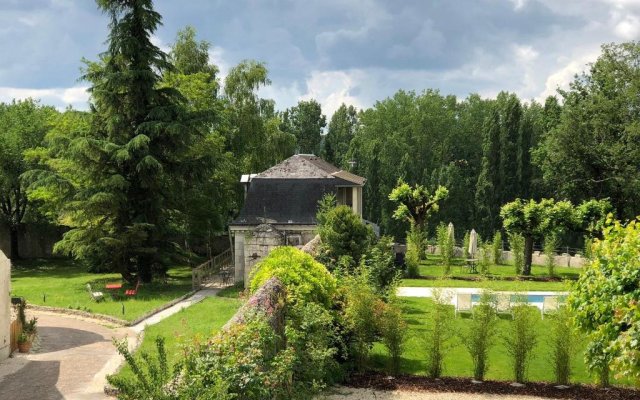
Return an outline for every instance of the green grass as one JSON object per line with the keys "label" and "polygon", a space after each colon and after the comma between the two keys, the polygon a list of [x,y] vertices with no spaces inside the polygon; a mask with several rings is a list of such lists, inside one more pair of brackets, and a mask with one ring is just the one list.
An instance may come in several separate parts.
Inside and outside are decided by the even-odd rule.
{"label": "green grass", "polygon": [[[403,356],[400,372],[408,374],[425,375],[427,366],[424,339],[424,333],[428,325],[428,314],[433,304],[432,299],[422,298],[401,298],[400,304],[408,324],[409,338]],[[554,378],[553,365],[550,359],[551,341],[548,334],[551,330],[550,318],[539,319],[535,328],[538,333],[537,345],[534,351],[534,357],[530,363],[528,377],[530,381],[545,381],[552,382]],[[510,358],[503,344],[503,340],[500,336],[510,322],[509,317],[498,321],[498,334],[495,340],[495,346],[490,350],[489,365],[486,379],[493,380],[513,380],[513,376]],[[462,343],[458,335],[454,334],[450,347],[446,352],[444,376],[465,377],[472,377],[472,360]],[[580,339],[574,363],[572,382],[593,383],[594,381],[587,371],[582,356],[584,351],[585,341]],[[388,364],[388,355],[383,345],[376,343],[372,350],[371,361],[373,369],[384,369]],[[464,333],[469,321],[469,315],[463,317],[459,316],[454,320],[453,331]],[[630,382],[617,382],[625,385]]]}
{"label": "green grass", "polygon": [[[70,260],[53,259],[55,260],[33,260],[17,262],[12,269],[12,295],[25,297],[28,303],[56,307],[78,309],[94,313],[104,314],[129,321],[133,320],[154,309],[170,301],[187,293],[191,290],[191,269],[187,266],[171,268],[169,272],[169,278],[166,283],[154,283],[141,285],[136,296],[128,298],[124,296],[113,298],[110,292],[104,288],[106,283],[115,282],[121,282],[121,276],[117,274],[95,273],[87,272],[85,268]],[[105,295],[105,300],[97,303],[90,297],[86,287],[86,283],[90,283],[94,291],[102,291]]]}
{"label": "green grass", "polygon": [[[563,267],[555,267],[554,281],[538,281],[528,280],[524,277],[516,276],[513,265],[490,265],[488,274],[483,275],[476,273],[470,273],[463,259],[454,259],[450,275],[445,276],[445,269],[439,256],[429,255],[426,261],[419,266],[420,279],[403,279],[400,286],[427,287],[480,287],[494,290],[511,291],[521,290],[534,291],[561,291],[568,290],[569,284],[563,281],[573,281],[577,279],[582,269]],[[543,266],[533,265],[531,276],[535,278],[549,278],[547,268]]]}
{"label": "green grass", "polygon": [[[208,338],[220,329],[234,314],[243,302],[237,298],[239,291],[231,288],[220,292],[218,297],[208,298],[199,303],[185,309],[152,326],[146,327],[143,341],[136,353],[145,352],[153,355],[157,355],[155,341],[158,336],[164,336],[168,362],[172,365],[181,358],[182,345],[187,345],[195,341],[200,341]],[[117,375],[124,377],[131,377],[132,373],[128,365],[125,365]]]}

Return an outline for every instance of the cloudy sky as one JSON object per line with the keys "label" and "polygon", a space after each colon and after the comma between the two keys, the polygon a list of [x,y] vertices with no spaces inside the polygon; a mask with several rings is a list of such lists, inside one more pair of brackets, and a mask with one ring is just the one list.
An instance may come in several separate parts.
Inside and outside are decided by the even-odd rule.
{"label": "cloudy sky", "polygon": [[[167,47],[174,39],[177,31],[187,25],[195,26],[199,36],[212,44],[211,56],[224,75],[228,69],[243,59],[251,58],[267,62],[273,84],[262,91],[262,95],[276,100],[278,108],[285,109],[301,99],[316,98],[329,116],[342,102],[365,108],[401,89],[420,91],[429,87],[464,97],[470,93],[493,96],[501,90],[512,91],[527,99],[540,99],[568,83],[574,74],[596,58],[602,43],[640,40],[640,0],[285,0],[155,0],[156,9],[164,16],[164,24],[153,39],[162,47]],[[36,97],[48,104],[87,108],[86,84],[78,81],[81,58],[95,59],[105,48],[108,21],[91,0],[0,0],[0,101],[9,101],[13,98]]]}

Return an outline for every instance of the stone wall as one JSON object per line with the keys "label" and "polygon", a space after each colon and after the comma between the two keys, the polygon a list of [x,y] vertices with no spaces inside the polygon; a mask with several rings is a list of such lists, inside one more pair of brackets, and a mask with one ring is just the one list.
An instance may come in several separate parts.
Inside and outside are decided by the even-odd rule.
{"label": "stone wall", "polygon": [[232,230],[234,241],[234,256],[235,272],[234,277],[236,282],[244,281],[245,285],[249,280],[250,273],[256,263],[269,254],[276,247],[287,245],[293,245],[300,247],[313,240],[316,235],[314,227],[298,226],[282,226],[276,225],[264,224],[256,227],[243,227],[242,229],[234,228]]}
{"label": "stone wall", "polygon": [[10,332],[9,330],[11,321],[10,304],[10,283],[11,263],[1,250],[0,253],[0,362],[10,356]]}
{"label": "stone wall", "polygon": [[[588,263],[588,259],[579,254],[571,255],[567,253],[563,253],[561,254],[556,254],[554,261],[555,266],[560,267],[581,268]],[[534,251],[532,255],[532,264],[537,265],[546,265],[547,259],[546,255],[539,251]],[[513,253],[510,251],[503,251],[503,260],[507,262],[514,262]],[[438,246],[429,245],[427,250],[429,254],[440,254]],[[454,251],[456,257],[462,257],[463,253],[462,248],[455,246]]]}
{"label": "stone wall", "polygon": [[[62,237],[63,229],[47,225],[34,225],[28,224],[20,226],[18,233],[19,237],[19,248],[21,257],[26,258],[47,258],[53,256],[53,247]],[[0,223],[0,249],[7,257],[11,257],[9,229],[5,224]]]}

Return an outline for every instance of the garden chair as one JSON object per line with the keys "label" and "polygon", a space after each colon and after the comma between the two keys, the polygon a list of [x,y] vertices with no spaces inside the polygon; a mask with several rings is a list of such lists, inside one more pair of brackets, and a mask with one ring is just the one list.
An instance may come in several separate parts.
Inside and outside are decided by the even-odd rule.
{"label": "garden chair", "polygon": [[463,312],[471,312],[472,308],[472,296],[471,294],[463,293],[458,293],[456,297],[456,302],[455,313],[456,317],[458,313]]}
{"label": "garden chair", "polygon": [[512,316],[511,300],[509,295],[498,295],[496,299],[496,313],[499,314],[508,314]]}
{"label": "garden chair", "polygon": [[131,297],[136,296],[140,285],[140,280],[138,280],[134,289],[128,289],[125,291],[125,295]]}
{"label": "garden chair", "polygon": [[93,291],[93,290],[90,284],[88,283],[86,286],[87,289],[90,294],[91,297],[94,301],[99,302],[103,300],[104,300],[104,296],[103,292],[99,291]]}
{"label": "garden chair", "polygon": [[554,312],[558,311],[559,305],[560,307],[560,302],[558,296],[545,296],[543,299],[542,309],[541,310],[542,317],[543,319],[545,314]]}

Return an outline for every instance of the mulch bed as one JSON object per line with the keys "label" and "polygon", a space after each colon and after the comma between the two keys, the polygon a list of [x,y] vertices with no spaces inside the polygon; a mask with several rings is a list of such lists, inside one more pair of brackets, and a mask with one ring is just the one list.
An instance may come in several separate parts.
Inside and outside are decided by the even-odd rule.
{"label": "mulch bed", "polygon": [[[490,275],[486,277],[482,276],[452,276],[447,279],[466,281],[483,281],[489,279],[489,280],[504,281],[523,281],[546,282],[561,282],[565,280],[576,280],[576,278],[571,278],[551,277],[529,276],[494,276]],[[434,280],[442,279],[441,277],[433,276],[422,276],[413,279]]]}
{"label": "mulch bed", "polygon": [[528,383],[522,387],[512,387],[510,382],[498,381],[486,381],[475,385],[469,378],[453,378],[431,379],[423,376],[407,375],[401,375],[393,377],[377,372],[352,374],[345,384],[350,387],[383,390],[398,390],[422,392],[453,392],[479,394],[514,395],[525,395],[543,397],[553,399],[598,400],[640,400],[640,390],[636,390],[616,387],[604,389],[593,386],[583,385],[577,385],[564,389],[556,389],[553,384],[545,383]]}

